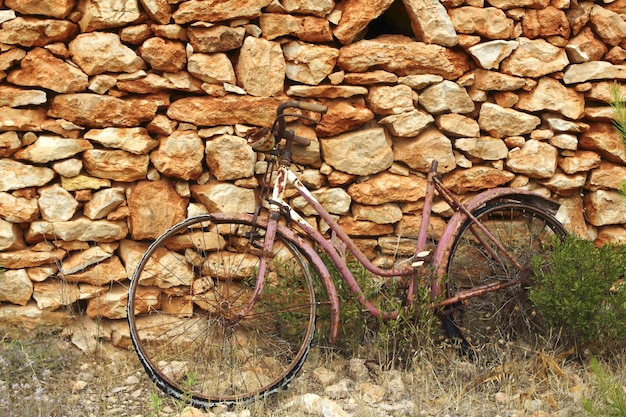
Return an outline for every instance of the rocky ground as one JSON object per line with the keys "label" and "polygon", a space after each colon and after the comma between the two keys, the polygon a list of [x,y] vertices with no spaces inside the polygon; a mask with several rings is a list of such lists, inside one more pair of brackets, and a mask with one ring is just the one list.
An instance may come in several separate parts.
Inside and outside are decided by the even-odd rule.
{"label": "rocky ground", "polygon": [[[84,354],[56,334],[18,335],[11,331],[0,330],[0,416],[46,416],[185,417],[310,416],[338,417],[435,416],[499,416],[503,417],[584,416],[581,402],[583,398],[594,396],[595,379],[588,371],[584,360],[567,359],[554,353],[540,352],[518,344],[503,345],[498,348],[498,356],[483,357],[470,361],[444,345],[428,347],[415,354],[410,368],[402,370],[384,370],[379,364],[380,355],[373,351],[349,359],[322,349],[314,349],[302,372],[290,385],[288,389],[272,397],[230,409],[218,406],[210,410],[196,410],[162,395],[144,373],[134,353],[104,345],[94,354]],[[618,367],[613,371],[623,373],[623,358],[617,354],[612,360]]]}

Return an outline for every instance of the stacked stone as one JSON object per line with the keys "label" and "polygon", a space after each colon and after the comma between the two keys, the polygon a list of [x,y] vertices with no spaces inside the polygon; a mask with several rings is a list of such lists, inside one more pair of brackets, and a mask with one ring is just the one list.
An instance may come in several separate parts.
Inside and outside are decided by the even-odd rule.
{"label": "stacked stone", "polygon": [[[563,0],[241,0],[0,0],[0,265],[6,270],[0,281],[0,320],[32,325],[42,321],[63,322],[68,306],[85,299],[87,317],[124,318],[128,280],[148,242],[174,223],[197,213],[217,211],[252,212],[257,178],[267,165],[244,141],[251,126],[270,126],[278,103],[291,98],[322,103],[330,108],[319,126],[293,124],[298,134],[312,139],[312,145],[296,151],[295,160],[302,168],[301,177],[344,228],[373,252],[383,235],[412,232],[418,227],[425,175],[432,159],[437,159],[446,184],[465,199],[487,188],[506,185],[534,190],[564,203],[560,217],[572,232],[603,242],[626,241],[626,208],[616,190],[626,175],[626,146],[611,124],[610,93],[615,81],[626,98],[626,0],[598,3]],[[367,28],[386,17],[396,24],[392,34],[372,35]],[[432,229],[440,230],[450,209],[438,203]],[[111,324],[98,330],[122,341],[123,325]],[[313,223],[321,223],[297,196],[291,200]]]}

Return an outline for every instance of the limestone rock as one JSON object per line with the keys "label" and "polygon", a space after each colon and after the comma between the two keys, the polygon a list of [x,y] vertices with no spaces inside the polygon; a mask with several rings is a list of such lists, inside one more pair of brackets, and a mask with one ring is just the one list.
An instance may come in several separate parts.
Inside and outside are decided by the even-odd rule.
{"label": "limestone rock", "polygon": [[588,186],[591,190],[604,189],[618,189],[620,183],[626,176],[626,167],[605,161],[601,161],[598,167],[597,167],[590,172]]}
{"label": "limestone rock", "polygon": [[533,39],[540,37],[545,38],[552,36],[560,36],[564,38],[569,38],[570,34],[570,25],[564,11],[553,6],[549,6],[541,9],[533,9],[527,10],[522,20],[523,33],[526,38]]}
{"label": "limestone rock", "polygon": [[387,116],[379,120],[379,123],[387,127],[392,135],[398,137],[413,137],[418,135],[425,131],[434,121],[434,118],[429,114],[419,110],[414,109],[410,111],[398,114]]}
{"label": "limestone rock", "polygon": [[24,243],[21,231],[17,224],[13,223],[0,219],[0,250],[13,250],[24,249]]}
{"label": "limestone rock", "polygon": [[393,232],[393,225],[389,224],[379,224],[369,221],[360,220],[358,221],[350,217],[343,217],[339,219],[338,223],[346,233],[350,236],[362,237],[388,235]]}
{"label": "limestone rock", "polygon": [[193,131],[186,131],[176,130],[171,135],[162,137],[160,140],[159,147],[150,154],[150,159],[153,165],[162,173],[166,175],[186,180],[195,179],[203,172],[202,163],[204,152],[203,143],[197,132]]}
{"label": "limestone rock", "polygon": [[469,113],[475,110],[474,103],[465,89],[461,87],[455,82],[445,80],[440,83],[426,88],[419,96],[419,102],[430,114],[438,114],[446,112],[459,113]]}
{"label": "limestone rock", "polygon": [[322,117],[320,125],[316,126],[315,131],[319,136],[335,136],[345,132],[353,130],[374,119],[374,113],[367,107],[363,97],[355,97],[346,99],[333,99],[325,100],[324,103],[328,109],[326,113]]}
{"label": "limestone rock", "polygon": [[521,149],[514,149],[510,151],[506,163],[506,167],[510,170],[515,173],[526,175],[532,178],[550,178],[556,173],[558,150],[552,146],[548,144],[534,140],[528,140]]}
{"label": "limestone rock", "polygon": [[501,73],[500,72],[478,69],[473,72],[475,78],[474,79],[473,87],[485,91],[514,91],[524,87],[526,83],[523,78]]}
{"label": "limestone rock", "polygon": [[591,125],[590,129],[582,134],[579,140],[579,145],[581,149],[586,149],[594,151],[598,153],[604,158],[610,161],[618,163],[626,164],[626,145],[614,127],[608,123],[598,123]]}
{"label": "limestone rock", "polygon": [[86,132],[84,138],[108,148],[123,150],[137,155],[146,154],[157,146],[159,142],[151,137],[146,129],[141,127],[134,127],[130,128],[116,128],[92,129]]}
{"label": "limestone rock", "polygon": [[[321,188],[312,192],[313,195],[328,212],[332,214],[343,215],[349,212],[351,201],[351,197],[341,188]],[[301,211],[307,216],[315,215],[316,213],[308,204],[304,198],[300,196],[298,196],[291,201],[293,207]]]}
{"label": "limestone rock", "polygon": [[137,21],[141,16],[138,1],[114,0],[85,0],[80,3],[81,18],[79,22],[82,32],[89,32],[97,30],[117,27]]}
{"label": "limestone rock", "polygon": [[488,39],[510,39],[513,34],[513,20],[508,18],[502,10],[494,7],[489,7],[483,8],[471,6],[464,6],[449,10],[450,19],[457,33],[470,34],[477,34]]}
{"label": "limestone rock", "polygon": [[600,61],[607,52],[607,47],[599,40],[595,37],[591,28],[585,27],[579,34],[572,38],[569,41],[565,48],[570,62],[575,63],[581,63],[591,61]]}
{"label": "limestone rock", "polygon": [[189,26],[187,33],[191,45],[196,53],[209,53],[224,52],[236,49],[241,47],[244,41],[245,31],[244,27],[230,27],[222,25],[209,26],[211,27],[197,26]]}
{"label": "limestone rock", "polygon": [[16,150],[20,149],[21,145],[21,141],[17,133],[12,131],[0,133],[0,157],[6,157],[12,155]]}
{"label": "limestone rock", "polygon": [[302,41],[307,42],[330,42],[333,38],[329,23],[327,19],[310,16],[297,16],[274,13],[264,13],[259,17],[259,22],[263,37],[269,40],[288,35],[296,37]]}
{"label": "limestone rock", "polygon": [[7,81],[17,85],[46,88],[61,93],[71,93],[83,90],[88,86],[88,79],[87,75],[77,68],[52,55],[51,53],[42,48],[35,48],[26,55],[21,61],[20,69],[17,69],[8,74]]}
{"label": "limestone rock", "polygon": [[503,140],[486,136],[482,136],[478,138],[459,138],[454,141],[454,147],[472,158],[477,158],[484,161],[494,160],[495,161],[505,159],[508,153],[508,149]]}
{"label": "limestone rock", "polygon": [[37,221],[31,223],[26,236],[26,241],[32,241],[39,240],[44,236],[49,239],[59,239],[65,241],[89,241],[106,242],[118,240],[125,238],[128,233],[128,227],[126,221],[117,221],[99,220],[93,221],[85,217],[80,217],[64,222],[57,222]]}
{"label": "limestone rock", "polygon": [[137,240],[154,239],[168,228],[181,221],[186,217],[186,201],[178,195],[171,183],[165,180],[158,181],[140,181],[127,189],[127,201],[130,212],[128,222],[132,239]]}
{"label": "limestone rock", "polygon": [[42,108],[36,109],[14,109],[10,107],[2,106],[0,109],[0,130],[34,131],[37,132],[42,130],[42,126],[46,120],[46,110]]}
{"label": "limestone rock", "polygon": [[373,86],[369,91],[367,98],[368,103],[373,112],[379,115],[388,115],[399,114],[415,110],[413,103],[413,91],[409,86],[403,85],[398,85],[394,86]]}
{"label": "limestone rock", "polygon": [[79,174],[70,178],[64,177],[61,178],[61,183],[64,188],[69,191],[76,191],[81,190],[92,189],[96,190],[104,187],[108,187],[112,184],[110,180],[92,177],[85,175]]}
{"label": "limestone rock", "polygon": [[510,109],[503,108],[495,104],[489,103],[484,103],[481,107],[478,122],[482,130],[489,132],[490,135],[497,138],[502,138],[508,136],[517,136],[530,133],[534,128],[540,124],[541,120],[536,116]]}
{"label": "limestone rock", "polygon": [[15,159],[24,160],[35,163],[44,164],[48,162],[65,159],[73,156],[85,151],[93,148],[89,141],[84,139],[74,139],[52,136],[48,136],[40,135],[34,143],[25,148],[21,149],[14,154]]}
{"label": "limestone rock", "polygon": [[120,72],[131,73],[143,69],[145,65],[144,61],[130,48],[122,44],[121,40],[117,34],[105,32],[81,33],[69,43],[69,49],[73,61],[87,74],[91,76],[108,72]]}
{"label": "limestone rock", "polygon": [[154,118],[157,110],[157,103],[144,99],[121,99],[113,97],[87,93],[57,95],[52,99],[48,113],[52,117],[62,118],[83,126],[96,128],[115,127],[135,127]]}
{"label": "limestone rock", "polygon": [[140,57],[153,69],[158,71],[173,72],[181,71],[186,67],[187,61],[187,56],[185,47],[182,42],[165,39],[158,37],[153,37],[146,40],[141,46],[138,51]]}
{"label": "limestone rock", "polygon": [[447,135],[458,137],[479,137],[480,133],[480,129],[478,123],[472,118],[453,113],[443,114],[437,117],[436,122],[437,126],[441,132]]}
{"label": "limestone rock", "polygon": [[0,192],[0,218],[12,223],[27,223],[36,220],[39,214],[39,210],[36,198],[30,198],[17,197],[5,192]]}
{"label": "limestone rock", "polygon": [[538,78],[548,74],[560,71],[566,67],[569,61],[564,50],[553,45],[542,39],[530,40],[521,36],[519,39],[519,46],[513,51],[509,57],[503,60],[500,67],[503,72],[508,74],[517,76]]}
{"label": "limestone rock", "polygon": [[342,69],[349,72],[362,72],[375,67],[401,75],[429,74],[438,75],[450,80],[457,78],[467,71],[469,67],[467,56],[453,51],[439,45],[429,44],[414,41],[407,37],[399,35],[388,35],[370,40],[364,40],[342,47],[338,59],[338,66]]}
{"label": "limestone rock", "polygon": [[341,2],[338,6],[342,13],[341,19],[333,32],[335,37],[344,45],[352,43],[371,21],[375,19],[391,6],[393,0],[350,0]]}
{"label": "limestone rock", "polygon": [[506,10],[514,8],[522,8],[541,9],[546,7],[550,4],[550,0],[489,0],[488,3],[493,6],[503,10]]}
{"label": "limestone rock", "polygon": [[[113,285],[106,293],[89,300],[86,311],[88,317],[95,319],[101,318],[116,319],[123,319],[127,317],[126,309],[128,302],[128,290],[126,286],[118,285]],[[138,299],[144,301],[148,299],[154,299],[158,300],[160,293],[157,289],[152,289],[152,294],[141,291],[144,288],[141,288],[138,295]],[[158,309],[158,303],[151,306]]]}
{"label": "limestone rock", "polygon": [[325,139],[321,139],[321,144],[325,162],[339,170],[350,174],[361,175],[371,175],[382,171],[390,167],[393,162],[394,156],[390,145],[387,140],[384,130],[380,128],[377,128],[348,133],[331,138]]}
{"label": "limestone rock", "polygon": [[36,105],[42,104],[47,102],[47,95],[45,91],[32,89],[24,89],[8,86],[0,86],[0,105],[3,106],[16,107]]}
{"label": "limestone rock", "polygon": [[83,159],[85,170],[92,176],[116,181],[129,182],[145,179],[148,171],[149,159],[149,155],[135,155],[125,151],[119,150],[110,150],[92,149],[84,152]]}
{"label": "limestone rock", "polygon": [[555,193],[561,195],[571,195],[575,193],[580,193],[580,191],[586,182],[587,174],[585,173],[571,174],[571,175],[559,172],[557,172],[549,179],[540,183]]}
{"label": "limestone rock", "polygon": [[187,68],[190,74],[205,82],[215,84],[224,84],[222,83],[236,84],[236,78],[234,68],[231,61],[225,53],[215,53],[213,54],[194,54],[189,58]]}
{"label": "limestone rock", "polygon": [[426,173],[430,170],[431,164],[433,160],[437,160],[439,173],[446,173],[452,171],[456,166],[451,141],[438,130],[434,126],[414,138],[395,138],[393,142],[393,147],[394,159],[405,163],[410,167],[418,171]]}
{"label": "limestone rock", "polygon": [[38,190],[39,196],[38,203],[42,219],[51,222],[61,221],[60,222],[66,221],[73,217],[78,207],[78,203],[74,197],[66,190],[56,183]]}
{"label": "limestone rock", "polygon": [[144,9],[151,19],[160,24],[164,25],[169,23],[171,18],[172,12],[170,3],[166,0],[139,0]]}
{"label": "limestone rock", "polygon": [[178,8],[173,14],[173,18],[176,23],[181,24],[189,23],[195,21],[210,22],[227,21],[239,19],[251,19],[259,17],[261,13],[261,9],[270,4],[272,0],[228,0],[217,2],[211,1],[191,0],[180,4]]}
{"label": "limestone rock", "polygon": [[315,45],[309,44],[299,41],[292,41],[282,45],[282,49],[286,64],[286,76],[291,80],[311,85],[317,85],[327,77],[334,69],[339,53],[338,49],[323,45]]}
{"label": "limestone rock", "polygon": [[64,275],[64,279],[68,282],[80,282],[98,286],[105,285],[115,282],[120,282],[128,279],[126,270],[117,256],[110,256],[104,260],[89,266],[70,274],[66,273]]}
{"label": "limestone rock", "polygon": [[591,80],[605,80],[618,79],[622,80],[626,79],[626,65],[615,65],[605,61],[594,61],[592,62],[586,62],[579,64],[574,64],[569,66],[563,75],[563,81],[566,84],[581,83]]}
{"label": "limestone rock", "polygon": [[203,204],[209,212],[240,213],[250,213],[254,212],[255,204],[256,200],[254,190],[243,188],[229,183],[217,182],[201,185],[192,185],[191,192],[195,200]]}
{"label": "limestone rock", "polygon": [[79,27],[74,23],[67,20],[47,19],[40,19],[33,17],[18,17],[2,24],[0,31],[0,43],[20,45],[26,47],[38,47],[47,45],[56,42],[65,42],[72,38],[78,31]]}
{"label": "limestone rock", "polygon": [[407,0],[403,2],[410,19],[412,28],[414,33],[427,43],[432,43],[448,47],[456,46],[458,42],[458,37],[454,26],[448,13],[442,3],[437,0]]}
{"label": "limestone rock", "polygon": [[332,10],[334,6],[334,1],[330,0],[283,0],[281,3],[287,13],[306,14],[310,14],[316,16],[323,17],[329,14]]}
{"label": "limestone rock", "polygon": [[232,125],[238,123],[246,123],[261,126],[271,126],[274,120],[276,108],[283,100],[278,97],[257,97],[228,95],[224,97],[187,97],[174,101],[167,110],[167,115],[170,119],[192,123],[198,126]]}
{"label": "limestone rock", "polygon": [[526,93],[520,93],[519,100],[515,107],[519,109],[531,112],[548,111],[546,110],[557,112],[570,119],[579,119],[584,115],[585,105],[583,94],[566,87],[557,80],[550,77],[545,77],[540,79],[538,85],[533,91]]}
{"label": "limestone rock", "polygon": [[497,40],[493,40],[487,42],[479,43],[468,48],[468,52],[471,54],[475,61],[479,63],[482,68],[487,69],[497,69],[502,61],[506,58],[516,49],[519,44],[517,41]]}
{"label": "limestone rock", "polygon": [[389,203],[375,206],[368,206],[359,204],[355,204],[352,209],[352,216],[355,221],[362,220],[373,222],[377,224],[391,224],[399,222],[403,215],[401,208],[396,204]]}
{"label": "limestone rock", "polygon": [[425,195],[426,180],[415,175],[407,176],[402,176],[393,174],[386,172],[382,172],[365,181],[348,186],[348,193],[355,202],[367,205],[377,205],[395,202],[413,202],[417,201]]}
{"label": "limestone rock", "polygon": [[51,17],[59,19],[63,19],[72,11],[76,4],[76,0],[51,0],[43,2],[36,0],[6,0],[4,5],[22,14],[39,15]]}
{"label": "limestone rock", "polygon": [[0,177],[0,191],[7,191],[31,187],[43,186],[49,182],[54,178],[55,174],[53,170],[45,167],[39,167],[25,164],[5,158],[0,160],[0,172],[4,173]]}
{"label": "limestone rock", "polygon": [[25,269],[19,269],[15,270],[9,270],[3,271],[3,275],[0,281],[0,301],[6,301],[10,303],[25,306],[30,300],[33,293],[33,284],[29,278]]}
{"label": "limestone rock", "polygon": [[623,204],[622,196],[616,191],[597,190],[586,195],[584,199],[585,215],[588,222],[595,226],[601,226],[615,224],[621,224],[626,223],[626,205]]}
{"label": "limestone rock", "polygon": [[108,214],[117,208],[126,200],[125,190],[121,187],[116,187],[112,188],[108,188],[94,193],[92,199],[86,203],[83,209],[84,215],[93,220],[105,218]]}
{"label": "limestone rock", "polygon": [[324,85],[315,86],[293,85],[288,88],[286,94],[290,96],[316,98],[350,98],[356,96],[367,94],[368,90],[364,87],[358,86],[346,86]]}
{"label": "limestone rock", "polygon": [[254,165],[257,159],[256,154],[243,138],[231,135],[222,135],[207,141],[206,145],[205,154],[206,161],[211,173],[220,181],[233,180],[251,177],[254,173]]}
{"label": "limestone rock", "polygon": [[583,172],[592,171],[593,176],[593,169],[598,167],[601,162],[601,158],[597,153],[590,151],[576,151],[571,154],[567,154],[560,158],[558,164],[561,169],[567,174],[573,174],[579,172]]}
{"label": "limestone rock", "polygon": [[44,251],[27,249],[19,249],[21,250],[6,251],[0,252],[0,264],[8,270],[12,270],[33,267],[43,265],[50,265],[62,259],[66,255],[66,251],[59,249],[53,249],[48,251]]}
{"label": "limestone rock", "polygon": [[626,22],[619,14],[604,7],[598,4],[591,8],[590,17],[590,25],[596,34],[601,38],[603,42],[611,46],[619,45],[621,43],[626,39]]}
{"label": "limestone rock", "polygon": [[248,93],[254,96],[261,97],[267,97],[276,96],[282,94],[284,90],[284,85],[286,65],[280,44],[263,39],[259,39],[252,37],[247,37],[241,47],[238,61],[235,67],[238,83]]}

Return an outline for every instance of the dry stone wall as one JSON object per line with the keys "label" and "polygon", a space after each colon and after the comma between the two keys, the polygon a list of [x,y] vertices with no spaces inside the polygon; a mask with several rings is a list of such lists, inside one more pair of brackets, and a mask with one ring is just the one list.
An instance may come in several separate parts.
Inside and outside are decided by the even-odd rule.
{"label": "dry stone wall", "polygon": [[[373,251],[379,236],[412,230],[418,225],[425,173],[435,157],[447,185],[464,198],[486,189],[504,185],[530,189],[563,202],[560,218],[570,230],[601,242],[626,240],[626,208],[615,189],[626,176],[626,147],[611,125],[610,89],[617,82],[626,98],[626,0],[605,1],[537,0],[123,0],[0,0],[0,264],[6,270],[0,280],[0,320],[31,326],[39,322],[65,322],[69,305],[82,301],[87,318],[123,319],[129,276],[150,239],[184,217],[208,211],[252,211],[259,175],[267,164],[247,146],[244,136],[252,126],[270,126],[277,104],[289,98],[323,103],[330,109],[318,127],[298,123],[292,127],[314,142],[294,154],[304,181],[353,236]],[[123,341],[124,321],[114,319],[99,327],[100,335]],[[441,227],[448,208],[436,203],[435,229]],[[297,196],[292,202],[314,222],[319,222]]]}

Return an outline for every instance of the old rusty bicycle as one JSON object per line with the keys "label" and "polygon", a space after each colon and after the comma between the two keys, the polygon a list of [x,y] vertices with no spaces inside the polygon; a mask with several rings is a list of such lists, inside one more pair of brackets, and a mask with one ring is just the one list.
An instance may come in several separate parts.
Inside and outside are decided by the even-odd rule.
{"label": "old rusty bicycle", "polygon": [[[329,259],[366,311],[377,317],[392,320],[412,304],[419,286],[429,281],[432,302],[429,307],[438,313],[448,335],[470,345],[509,327],[517,315],[524,326],[528,307],[525,295],[532,276],[531,257],[549,253],[554,242],[567,232],[554,216],[559,203],[524,190],[503,187],[485,191],[462,203],[442,182],[434,160],[428,176],[420,229],[417,236],[394,236],[400,242],[411,242],[411,253],[398,264],[381,266],[371,262],[291,170],[293,146],[306,146],[311,141],[286,128],[286,119],[304,117],[307,112],[325,113],[324,105],[289,100],[278,107],[276,120],[272,128],[259,128],[247,137],[249,144],[271,162],[254,213],[235,214],[221,213],[192,216],[164,232],[149,247],[137,265],[130,287],[127,311],[133,345],[149,377],[167,394],[205,408],[219,403],[232,404],[271,394],[286,386],[300,370],[312,345],[319,308],[325,308],[330,319],[329,339],[334,342],[340,325],[340,304],[334,281],[320,254]],[[404,281],[402,302],[391,311],[385,311],[375,302],[367,298],[346,263],[346,252],[377,277]],[[286,190],[300,194],[328,226],[332,238],[323,235],[288,204]],[[444,200],[453,211],[434,245],[429,244],[429,225],[434,198]],[[420,276],[426,270],[430,279]]]}

